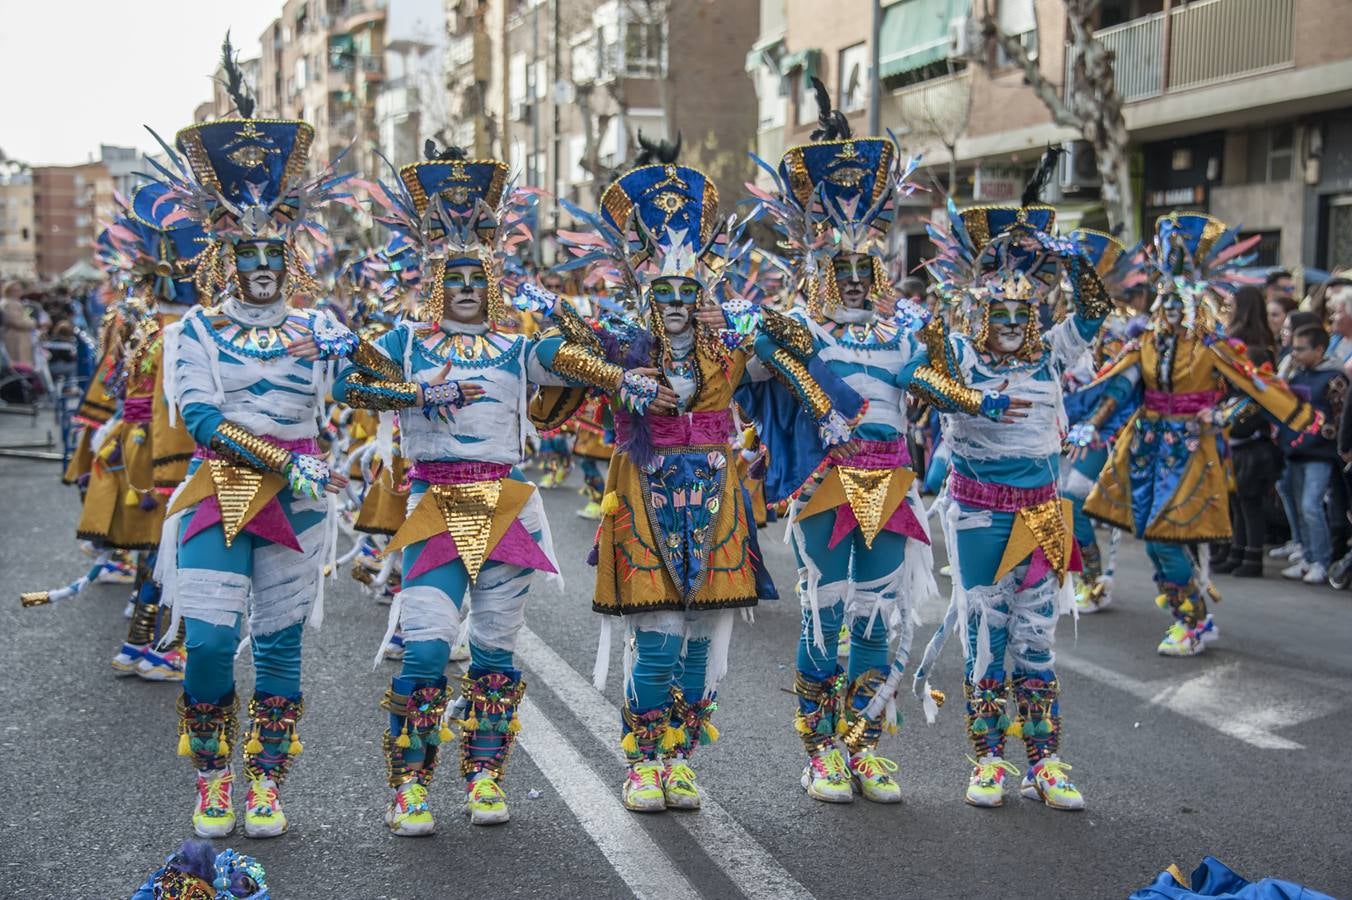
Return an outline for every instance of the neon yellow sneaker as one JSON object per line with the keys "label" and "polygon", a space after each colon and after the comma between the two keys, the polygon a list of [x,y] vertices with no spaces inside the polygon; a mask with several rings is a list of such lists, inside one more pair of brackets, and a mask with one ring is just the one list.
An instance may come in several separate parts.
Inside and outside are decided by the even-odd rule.
{"label": "neon yellow sneaker", "polygon": [[1000,807],[1003,803],[1004,781],[1006,773],[1017,776],[1020,772],[1014,765],[999,757],[987,755],[978,760],[967,757],[974,767],[965,796],[966,803],[976,806],[988,808]]}
{"label": "neon yellow sneaker", "polygon": [[850,651],[851,634],[847,625],[842,622],[838,637],[837,654],[838,658],[848,658]]}
{"label": "neon yellow sneaker", "polygon": [[1199,655],[1205,650],[1205,643],[1199,630],[1190,629],[1180,621],[1175,621],[1169,628],[1164,637],[1157,647],[1157,652],[1161,655],[1176,657],[1189,657]]}
{"label": "neon yellow sneaker", "polygon": [[267,777],[251,778],[246,795],[244,833],[249,838],[267,838],[279,836],[287,830],[288,824],[278,793],[276,782]]}
{"label": "neon yellow sneaker", "polygon": [[701,794],[697,785],[695,773],[686,761],[678,759],[674,761],[663,770],[662,781],[666,807],[675,809],[698,810],[701,805]]}
{"label": "neon yellow sneaker", "polygon": [[800,783],[810,797],[824,802],[837,803],[853,803],[853,790],[851,774],[839,749],[831,746],[813,754],[803,772]]}
{"label": "neon yellow sneaker", "polygon": [[577,511],[576,515],[581,518],[588,520],[597,521],[602,518],[602,509],[600,503],[595,501],[589,501],[585,506]]}
{"label": "neon yellow sneaker", "polygon": [[623,786],[622,795],[624,806],[631,811],[640,812],[657,812],[666,810],[666,799],[662,784],[662,762],[655,760],[645,760],[636,764],[631,765]]}
{"label": "neon yellow sneaker", "polygon": [[396,790],[386,811],[385,822],[394,835],[413,837],[432,835],[435,830],[435,822],[427,802],[427,788],[416,780],[411,780],[400,785]]}
{"label": "neon yellow sneaker", "polygon": [[873,749],[865,749],[850,757],[849,767],[853,778],[854,789],[858,791],[869,801],[888,804],[901,802],[901,793],[899,785],[891,775],[899,769],[895,761],[875,755]]}
{"label": "neon yellow sneaker", "polygon": [[1065,774],[1072,767],[1062,762],[1055,754],[1045,758],[1026,773],[1023,779],[1020,790],[1022,796],[1031,799],[1041,799],[1047,806],[1057,810],[1074,811],[1083,810],[1085,805],[1082,795]]}
{"label": "neon yellow sneaker", "polygon": [[471,824],[486,826],[501,824],[507,822],[510,818],[505,794],[492,776],[487,774],[481,774],[467,787],[467,807],[470,817]]}
{"label": "neon yellow sneaker", "polygon": [[235,828],[236,816],[233,810],[232,793],[233,774],[229,768],[197,773],[197,799],[192,821],[194,833],[203,838],[215,838],[227,836]]}

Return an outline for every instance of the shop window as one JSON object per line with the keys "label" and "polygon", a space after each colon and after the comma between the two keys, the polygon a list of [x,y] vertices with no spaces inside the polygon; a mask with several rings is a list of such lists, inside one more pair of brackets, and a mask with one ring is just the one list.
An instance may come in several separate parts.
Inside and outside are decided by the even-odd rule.
{"label": "shop window", "polygon": [[838,71],[839,79],[837,103],[839,110],[848,113],[864,109],[867,105],[869,87],[868,83],[869,67],[867,44],[861,42],[840,51]]}
{"label": "shop window", "polygon": [[1244,232],[1240,234],[1240,240],[1246,240],[1255,236],[1259,236],[1259,243],[1249,252],[1256,255],[1251,266],[1264,267],[1276,266],[1280,264],[1281,230],[1270,230],[1268,231]]}

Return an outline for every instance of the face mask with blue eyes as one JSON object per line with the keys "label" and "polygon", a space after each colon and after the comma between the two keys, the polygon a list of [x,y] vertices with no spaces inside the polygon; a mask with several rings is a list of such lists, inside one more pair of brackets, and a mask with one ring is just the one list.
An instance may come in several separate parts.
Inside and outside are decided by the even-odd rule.
{"label": "face mask with blue eyes", "polygon": [[700,290],[697,283],[682,279],[662,279],[653,283],[650,290],[650,298],[653,303],[664,306],[694,306],[698,304],[700,295]]}
{"label": "face mask with blue eyes", "polygon": [[286,267],[286,249],[281,240],[264,240],[260,241],[241,242],[235,246],[234,253],[241,295],[246,302],[257,304],[270,304],[281,296]]}
{"label": "face mask with blue eyes", "polygon": [[486,289],[488,285],[487,275],[482,268],[472,269],[452,269],[447,271],[443,279],[443,287],[447,293],[459,292],[468,288],[476,291]]}
{"label": "face mask with blue eyes", "polygon": [[1023,346],[1032,312],[1030,305],[1014,301],[993,301],[988,305],[986,323],[987,349],[1002,354],[1014,354]]}

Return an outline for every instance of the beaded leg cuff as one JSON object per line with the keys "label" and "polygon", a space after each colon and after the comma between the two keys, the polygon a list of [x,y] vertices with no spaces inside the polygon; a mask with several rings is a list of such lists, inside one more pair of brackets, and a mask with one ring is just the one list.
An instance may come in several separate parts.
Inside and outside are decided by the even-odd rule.
{"label": "beaded leg cuff", "polygon": [[711,744],[719,738],[719,732],[710,720],[717,707],[715,698],[703,698],[693,703],[688,702],[680,688],[672,688],[673,699],[669,726],[664,732],[661,739],[662,756],[668,759],[678,756],[689,760],[698,746]]}
{"label": "beaded leg cuff", "polygon": [[1085,581],[1092,585],[1103,574],[1101,552],[1096,542],[1079,547],[1083,565],[1083,576]]}
{"label": "beaded leg cuff", "polygon": [[658,758],[663,737],[671,728],[671,706],[663,706],[639,713],[626,705],[622,710],[622,717],[625,730],[621,745],[628,761],[632,765],[642,762],[654,760]]}
{"label": "beaded leg cuff", "polygon": [[462,720],[461,759],[461,773],[467,778],[480,773],[487,773],[495,780],[501,780],[516,737],[522,727],[516,713],[527,686],[516,669],[507,673],[495,672],[476,674],[473,670],[462,678],[462,691],[467,717]]}
{"label": "beaded leg cuff", "polygon": [[[442,719],[450,697],[445,677],[433,682],[409,688],[405,679],[395,678],[381,701],[381,708],[391,714],[391,724],[382,737],[382,746],[387,764],[387,775],[390,786],[396,788],[407,782],[416,780],[425,787],[431,783],[437,764],[440,746],[454,738],[450,728]],[[406,758],[407,751],[420,751],[424,754],[420,767],[411,768]]]}
{"label": "beaded leg cuff", "polygon": [[135,604],[128,629],[126,642],[138,646],[150,644],[154,640],[157,629],[159,614],[159,603],[143,603],[138,600]]}
{"label": "beaded leg cuff", "polygon": [[1060,722],[1058,698],[1059,694],[1059,683],[1054,678],[1050,681],[1037,677],[1027,676],[1014,679],[1014,694],[1018,709],[1019,721],[1018,727],[1024,742],[1030,764],[1035,764],[1048,756],[1058,752],[1059,744]]}
{"label": "beaded leg cuff", "polygon": [[251,778],[267,777],[280,784],[284,779],[293,759],[302,752],[303,747],[297,735],[297,724],[303,713],[303,699],[299,694],[295,698],[256,692],[249,702],[250,735],[243,752],[246,775]]}
{"label": "beaded leg cuff", "polygon": [[864,716],[863,712],[884,682],[886,675],[876,670],[870,670],[860,675],[851,685],[845,696],[845,701],[842,705],[847,729],[842,739],[851,754],[876,748],[885,727],[882,717],[870,718]]}
{"label": "beaded leg cuff", "polygon": [[840,668],[826,680],[812,680],[799,671],[795,681],[795,692],[799,699],[799,710],[795,718],[795,727],[800,735],[809,754],[814,754],[833,741],[838,730],[843,731],[847,725],[840,711],[846,686],[846,676]]}
{"label": "beaded leg cuff", "polygon": [[215,770],[229,767],[232,749],[238,733],[237,706],[233,692],[217,704],[196,702],[185,691],[178,699],[179,726],[178,731],[178,755],[190,758],[198,771]]}
{"label": "beaded leg cuff", "polygon": [[1182,623],[1190,630],[1195,629],[1207,616],[1206,598],[1190,583],[1186,585],[1165,582],[1161,584],[1162,593],[1156,600],[1163,607],[1169,609],[1176,619]]}
{"label": "beaded leg cuff", "polygon": [[1012,725],[1006,711],[1006,683],[1001,679],[983,679],[974,687],[970,682],[964,683],[964,692],[966,696],[968,735],[978,759],[987,755],[1003,757],[1006,732]]}

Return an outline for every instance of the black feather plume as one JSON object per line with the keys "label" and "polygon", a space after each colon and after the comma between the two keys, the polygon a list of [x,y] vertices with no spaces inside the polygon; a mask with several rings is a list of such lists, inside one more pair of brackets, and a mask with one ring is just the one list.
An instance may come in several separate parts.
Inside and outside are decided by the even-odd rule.
{"label": "black feather plume", "polygon": [[222,63],[225,79],[222,83],[232,100],[239,115],[244,119],[252,118],[255,107],[255,99],[249,92],[243,73],[238,64],[235,52],[230,40],[230,34],[228,30],[222,46]]}
{"label": "black feather plume", "polygon": [[642,149],[635,159],[634,166],[639,166],[657,163],[662,164],[676,164],[682,145],[682,134],[678,132],[674,143],[663,140],[655,143],[645,138],[640,128],[637,134],[637,141]]}
{"label": "black feather plume", "polygon": [[424,146],[424,153],[427,161],[438,161],[461,160],[467,159],[467,151],[462,147],[450,145],[439,151],[433,139],[426,139]]}
{"label": "black feather plume", "polygon": [[811,80],[819,113],[818,120],[820,127],[811,133],[810,140],[815,141],[848,139],[853,136],[845,115],[832,107],[829,93],[822,81],[814,76]]}
{"label": "black feather plume", "polygon": [[1021,198],[1021,206],[1026,207],[1040,202],[1042,191],[1050,180],[1058,165],[1059,158],[1064,151],[1061,147],[1048,146],[1042,157],[1036,170],[1026,185]]}

